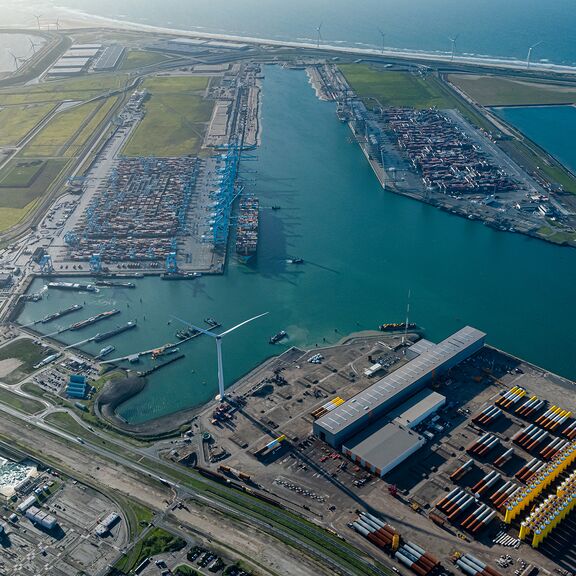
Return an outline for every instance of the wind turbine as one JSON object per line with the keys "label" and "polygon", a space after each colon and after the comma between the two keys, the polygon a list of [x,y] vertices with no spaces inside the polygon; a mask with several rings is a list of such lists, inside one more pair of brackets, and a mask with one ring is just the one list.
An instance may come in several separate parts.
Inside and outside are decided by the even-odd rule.
{"label": "wind turbine", "polygon": [[38,30],[42,29],[41,28],[40,21],[40,15],[35,15],[36,20],[37,22]]}
{"label": "wind turbine", "polygon": [[382,55],[384,53],[385,45],[385,39],[386,35],[381,28],[378,28],[378,30],[381,36],[381,51]]}
{"label": "wind turbine", "polygon": [[31,40],[33,39],[29,38],[29,42],[34,54],[36,53],[36,44]]}
{"label": "wind turbine", "polygon": [[221,402],[225,399],[224,382],[222,351],[222,338],[240,327],[268,314],[267,312],[244,321],[225,331],[218,334],[194,325],[174,316],[172,317],[177,320],[196,330],[209,336],[216,340],[218,372],[219,393],[217,397]]}
{"label": "wind turbine", "polygon": [[318,27],[316,28],[317,36],[317,48],[320,48],[320,43],[322,39],[321,32],[321,28],[322,30],[323,23],[320,23]]}
{"label": "wind turbine", "polygon": [[529,47],[526,62],[526,69],[530,69],[531,60],[532,50],[543,43],[543,41],[540,41]]}
{"label": "wind turbine", "polygon": [[19,58],[17,58],[15,54],[10,50],[9,51],[9,52],[12,57],[14,62],[15,68],[17,71],[19,68]]}
{"label": "wind turbine", "polygon": [[453,37],[449,37],[449,41],[450,40],[452,45],[451,54],[451,61],[453,61],[454,60],[456,45],[457,40],[459,36],[459,34],[458,34]]}
{"label": "wind turbine", "polygon": [[56,30],[58,31],[60,28],[59,17],[56,21]]}

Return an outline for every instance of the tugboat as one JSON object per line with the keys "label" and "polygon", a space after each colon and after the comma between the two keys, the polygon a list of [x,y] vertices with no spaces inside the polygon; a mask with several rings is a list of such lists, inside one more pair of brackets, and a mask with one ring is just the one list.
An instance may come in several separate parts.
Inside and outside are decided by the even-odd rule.
{"label": "tugboat", "polygon": [[288,336],[286,331],[282,330],[270,338],[269,341],[270,344],[275,344],[279,342]]}

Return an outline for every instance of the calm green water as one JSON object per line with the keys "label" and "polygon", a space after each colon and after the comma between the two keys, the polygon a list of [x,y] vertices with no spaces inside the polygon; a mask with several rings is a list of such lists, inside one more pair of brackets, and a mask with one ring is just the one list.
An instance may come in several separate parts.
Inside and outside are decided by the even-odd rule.
{"label": "calm green water", "polygon": [[[349,141],[349,129],[337,121],[333,105],[317,101],[304,73],[268,66],[263,88],[263,142],[256,161],[246,166],[256,171],[256,190],[263,206],[282,205],[281,211],[262,210],[258,261],[251,269],[232,260],[225,275],[188,282],[165,282],[151,278],[139,281],[137,290],[103,289],[97,296],[51,292],[43,302],[28,304],[21,319],[25,323],[75,302],[87,301],[86,310],[67,318],[63,324],[88,316],[91,311],[119,307],[123,314],[80,333],[84,337],[137,317],[140,328],[111,341],[122,355],[173,341],[177,323],[167,324],[173,314],[197,323],[211,315],[227,326],[267,310],[270,315],[229,335],[224,341],[225,376],[230,383],[272,353],[291,345],[310,346],[338,340],[342,334],[404,319],[407,293],[411,289],[412,319],[425,328],[428,337],[437,341],[468,323],[488,332],[489,342],[566,376],[576,377],[573,331],[576,321],[572,290],[576,280],[576,251],[559,248],[516,235],[496,232],[480,224],[440,212],[426,205],[383,191],[358,147]],[[146,390],[122,406],[121,415],[130,421],[139,422],[208,400],[217,393],[214,343],[203,337],[182,346],[187,358],[153,376]],[[285,345],[273,347],[267,343],[268,337],[283,328],[291,335]],[[285,259],[299,255],[307,261],[303,266],[288,265]],[[69,334],[64,337],[69,343],[81,339]],[[102,344],[88,347],[91,352],[101,348]]]}
{"label": "calm green water", "polygon": [[574,143],[574,134],[576,134],[576,106],[539,106],[537,107],[513,107],[493,108],[498,115],[521,131],[528,137],[542,147],[570,169],[576,172],[576,147]]}

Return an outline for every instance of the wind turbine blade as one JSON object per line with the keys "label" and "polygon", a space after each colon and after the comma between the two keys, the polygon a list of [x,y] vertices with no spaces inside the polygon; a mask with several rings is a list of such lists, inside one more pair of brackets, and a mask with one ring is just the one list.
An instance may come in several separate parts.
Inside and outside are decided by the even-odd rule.
{"label": "wind turbine blade", "polygon": [[198,331],[214,338],[216,338],[218,335],[208,330],[206,330],[198,326],[196,326],[186,321],[175,316],[172,316],[172,318]]}
{"label": "wind turbine blade", "polygon": [[240,327],[257,319],[269,314],[267,311],[266,313],[264,313],[244,321],[237,325],[217,335],[221,338]]}

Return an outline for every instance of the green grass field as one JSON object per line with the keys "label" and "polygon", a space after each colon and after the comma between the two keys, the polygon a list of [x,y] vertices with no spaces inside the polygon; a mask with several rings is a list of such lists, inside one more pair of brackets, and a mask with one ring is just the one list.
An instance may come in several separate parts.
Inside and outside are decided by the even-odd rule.
{"label": "green grass field", "polygon": [[381,71],[375,69],[366,64],[349,64],[339,66],[349,84],[359,97],[365,99],[374,98],[383,106],[404,106],[416,108],[445,107],[450,107],[450,105],[442,94],[433,83],[423,78],[415,76],[407,72]]}
{"label": "green grass field", "polygon": [[94,133],[98,131],[100,125],[116,103],[118,99],[116,96],[105,100],[101,106],[97,110],[71,143],[67,147],[65,154],[68,157],[77,155],[81,153],[82,149],[86,144],[88,140]]}
{"label": "green grass field", "polygon": [[16,159],[9,162],[5,170],[0,173],[0,188],[29,188],[39,176],[46,164],[44,160],[20,160]]}
{"label": "green grass field", "polygon": [[576,103],[576,87],[564,86],[535,82],[529,82],[507,77],[469,75],[451,74],[447,79],[481,105],[492,106],[553,104]]}
{"label": "green grass field", "polygon": [[43,161],[43,168],[36,178],[31,181],[30,185],[26,186],[10,186],[10,182],[17,182],[13,176],[13,170],[16,169],[18,164],[24,162],[30,162],[31,159],[25,159],[17,157],[8,163],[6,167],[0,171],[0,210],[5,208],[22,210],[28,207],[34,201],[44,194],[52,183],[60,174],[68,162],[66,159],[51,159]]}
{"label": "green grass field", "polygon": [[155,77],[145,81],[143,87],[148,89],[150,94],[146,104],[146,114],[123,150],[125,156],[140,156],[151,155],[163,157],[197,154],[201,146],[205,131],[213,109],[213,102],[202,99],[208,83],[208,77]]}
{"label": "green grass field", "polygon": [[14,384],[33,372],[33,366],[50,353],[50,350],[38,344],[35,344],[33,340],[27,338],[24,338],[11,342],[0,348],[0,361],[15,359],[21,362],[21,365],[6,376],[1,379],[8,384]]}
{"label": "green grass field", "polygon": [[25,413],[32,414],[39,412],[44,408],[43,404],[35,400],[21,396],[9,391],[4,388],[0,388],[0,402]]}
{"label": "green grass field", "polygon": [[127,75],[117,73],[108,75],[98,75],[80,78],[47,82],[31,86],[4,89],[0,91],[0,105],[17,105],[44,102],[54,102],[66,100],[74,100],[83,101],[112,90],[125,87],[130,79]]}
{"label": "green grass field", "polygon": [[124,60],[118,70],[131,70],[164,62],[170,59],[170,56],[165,55],[158,52],[154,52],[139,50],[130,50],[126,55]]}
{"label": "green grass field", "polygon": [[54,104],[40,104],[38,105],[32,105],[3,108],[0,112],[0,146],[13,146],[17,144],[54,108]]}
{"label": "green grass field", "polygon": [[99,100],[66,110],[56,115],[29,143],[22,151],[22,155],[28,157],[50,157],[62,155],[62,149],[76,137],[76,133],[81,129],[84,123],[89,121],[92,115],[96,113],[102,105],[103,101]]}
{"label": "green grass field", "polygon": [[186,542],[182,539],[170,533],[159,527],[155,527],[148,532],[143,539],[138,542],[130,551],[127,555],[123,556],[116,564],[115,567],[123,572],[128,573],[140,564],[145,558],[167,552],[180,550],[186,546]]}

